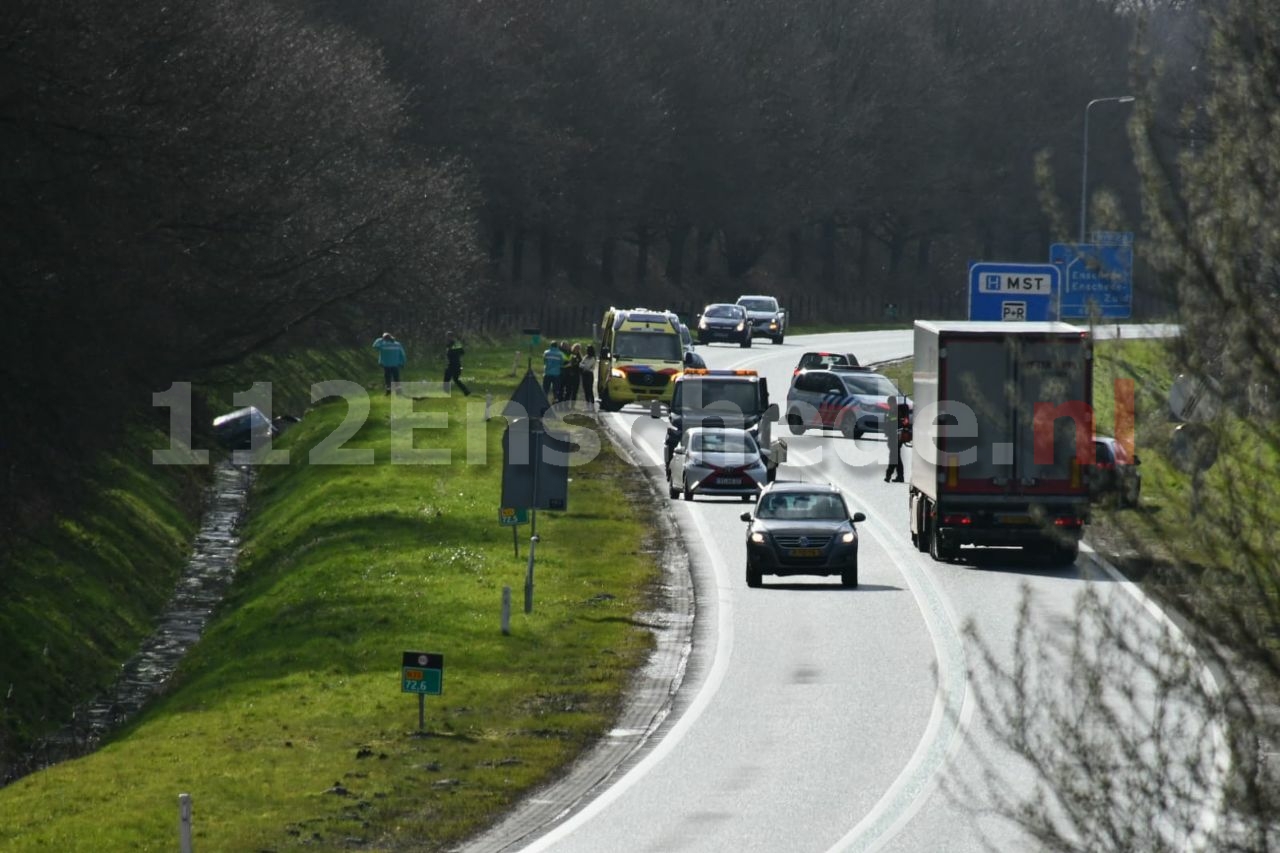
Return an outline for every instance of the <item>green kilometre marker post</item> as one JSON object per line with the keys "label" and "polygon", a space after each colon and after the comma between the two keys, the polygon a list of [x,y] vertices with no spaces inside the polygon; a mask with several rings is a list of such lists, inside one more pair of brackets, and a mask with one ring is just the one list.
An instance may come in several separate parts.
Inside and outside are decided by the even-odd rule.
{"label": "green kilometre marker post", "polygon": [[418,728],[421,733],[425,728],[425,695],[442,695],[443,671],[443,654],[407,651],[402,654],[402,693],[416,693],[418,697]]}

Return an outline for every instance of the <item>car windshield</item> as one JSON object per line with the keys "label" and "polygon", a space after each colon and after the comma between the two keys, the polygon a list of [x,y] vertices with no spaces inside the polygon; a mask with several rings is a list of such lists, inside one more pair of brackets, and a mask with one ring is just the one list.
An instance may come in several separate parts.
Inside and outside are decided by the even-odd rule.
{"label": "car windshield", "polygon": [[769,494],[761,501],[756,513],[757,517],[765,519],[798,520],[812,519],[819,520],[837,520],[849,518],[847,510],[840,496],[829,493],[814,493],[793,492]]}
{"label": "car windshield", "polygon": [[682,358],[682,344],[679,335],[655,332],[631,332],[621,331],[616,334],[613,352],[614,358],[646,359],[679,362]]}
{"label": "car windshield", "polygon": [[740,318],[742,314],[740,307],[731,305],[713,305],[707,307],[704,312],[704,316],[715,318]]}
{"label": "car windshield", "polygon": [[713,410],[722,412],[727,415],[758,414],[757,385],[752,382],[730,381],[705,378],[693,380],[686,378],[677,387],[678,398],[672,406],[681,412]]}
{"label": "car windshield", "polygon": [[680,330],[682,344],[687,348],[693,346],[693,341],[691,332],[687,326],[681,325]]}
{"label": "car windshield", "polygon": [[868,373],[864,374],[849,374],[840,376],[849,393],[860,395],[873,396],[885,396],[900,395],[900,392],[889,379],[879,374]]}
{"label": "car windshield", "polygon": [[752,457],[759,454],[758,446],[749,434],[742,433],[704,432],[693,435],[691,439],[691,450],[706,453],[732,453]]}
{"label": "car windshield", "polygon": [[772,312],[777,311],[777,301],[771,298],[745,298],[740,300],[738,304],[749,311],[768,312]]}
{"label": "car windshield", "polygon": [[[801,358],[800,368],[805,369],[825,368],[835,365],[851,365],[847,355],[834,353],[808,353]],[[855,361],[851,366],[857,366]]]}

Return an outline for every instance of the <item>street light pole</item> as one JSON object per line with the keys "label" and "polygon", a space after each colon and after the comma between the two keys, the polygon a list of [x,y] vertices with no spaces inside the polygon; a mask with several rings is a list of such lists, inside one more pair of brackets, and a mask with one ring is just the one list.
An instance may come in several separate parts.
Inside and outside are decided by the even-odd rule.
{"label": "street light pole", "polygon": [[1134,96],[1126,95],[1093,99],[1086,104],[1084,119],[1080,218],[1079,243],[1083,244],[1086,240],[1087,208],[1088,165],[1089,135],[1089,111],[1095,104],[1107,102],[1130,103],[1135,100]]}

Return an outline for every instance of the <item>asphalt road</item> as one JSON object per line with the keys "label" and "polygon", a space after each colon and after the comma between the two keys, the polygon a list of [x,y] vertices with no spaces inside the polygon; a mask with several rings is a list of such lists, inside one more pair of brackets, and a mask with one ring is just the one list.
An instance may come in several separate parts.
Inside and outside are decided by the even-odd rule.
{"label": "asphalt road", "polygon": [[[842,590],[836,578],[766,578],[763,589],[746,587],[743,511],[746,505],[733,498],[670,502],[696,589],[696,648],[670,717],[646,745],[584,801],[568,803],[533,836],[519,842],[529,851],[921,851],[1038,850],[1040,845],[991,811],[990,784],[1030,792],[1036,777],[1005,750],[977,696],[991,688],[978,646],[962,630],[969,623],[998,664],[1013,666],[1015,627],[1025,597],[1036,626],[1070,625],[1080,593],[1089,588],[1147,643],[1176,630],[1131,587],[1084,557],[1068,570],[1029,563],[1017,550],[998,550],[947,564],[933,562],[909,543],[905,484],[882,481],[888,448],[878,435],[851,441],[833,433],[793,436],[781,478],[835,482],[868,520],[860,526],[860,587]],[[710,367],[753,367],[769,378],[772,400],[782,404],[799,353],[815,348],[854,352],[864,364],[909,356],[910,331],[788,337],[785,346],[701,348]],[[651,475],[659,471],[665,425],[635,409],[603,417]],[[555,788],[538,796],[553,803]]]}

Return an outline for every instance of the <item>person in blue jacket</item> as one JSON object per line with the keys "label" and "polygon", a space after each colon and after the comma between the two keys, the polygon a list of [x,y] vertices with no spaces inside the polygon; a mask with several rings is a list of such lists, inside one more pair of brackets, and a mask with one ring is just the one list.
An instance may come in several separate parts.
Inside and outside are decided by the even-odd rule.
{"label": "person in blue jacket", "polygon": [[553,401],[558,401],[561,395],[561,373],[565,360],[565,354],[559,342],[552,341],[550,346],[543,352],[544,365],[543,388],[544,393],[551,395]]}
{"label": "person in blue jacket", "polygon": [[379,351],[379,362],[384,371],[384,380],[385,394],[389,395],[394,391],[399,392],[400,376],[400,371],[407,361],[407,356],[403,345],[388,332],[384,332],[382,336],[374,341],[372,346]]}

